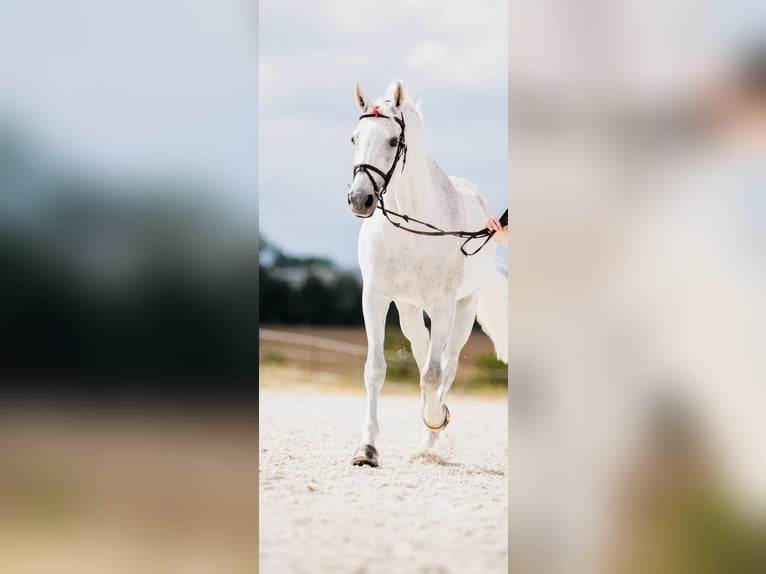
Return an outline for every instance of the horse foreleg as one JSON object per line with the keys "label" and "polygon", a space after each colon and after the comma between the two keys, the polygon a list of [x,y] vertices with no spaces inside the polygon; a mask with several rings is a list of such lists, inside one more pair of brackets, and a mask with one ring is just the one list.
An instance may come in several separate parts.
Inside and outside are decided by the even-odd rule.
{"label": "horse foreleg", "polygon": [[455,305],[450,298],[450,302],[440,305],[430,313],[431,319],[431,335],[425,363],[421,370],[420,384],[423,400],[422,418],[428,430],[437,432],[443,430],[449,421],[449,412],[446,406],[441,402],[440,389],[443,379],[443,372],[442,357],[454,322],[456,311]]}
{"label": "horse foreleg", "polygon": [[[400,324],[403,333],[411,343],[412,349],[419,371],[422,372],[425,366],[429,345],[429,333],[423,318],[423,310],[414,305],[397,303],[397,307],[400,318]],[[438,432],[431,430],[424,425],[422,440],[419,448],[433,448],[438,437]]]}
{"label": "horse foreleg", "polygon": [[378,452],[375,447],[375,443],[379,430],[377,415],[377,403],[380,390],[385,380],[386,368],[384,353],[385,321],[390,301],[385,296],[370,289],[363,288],[363,312],[368,345],[368,350],[364,373],[364,378],[367,394],[367,405],[365,418],[362,430],[361,442],[353,459],[352,463],[357,466],[366,465],[378,467]]}
{"label": "horse foreleg", "polygon": [[[442,379],[438,394],[439,399],[443,404],[447,393],[451,387],[455,377],[458,366],[460,352],[470,336],[475,318],[478,295],[472,295],[462,299],[457,303],[455,317],[442,358]],[[420,448],[433,448],[438,437],[438,432],[431,429],[425,425]]]}

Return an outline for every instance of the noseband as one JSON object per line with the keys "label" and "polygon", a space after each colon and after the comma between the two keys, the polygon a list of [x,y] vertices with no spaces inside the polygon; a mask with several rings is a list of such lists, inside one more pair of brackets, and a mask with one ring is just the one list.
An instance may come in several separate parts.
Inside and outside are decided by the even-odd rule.
{"label": "noseband", "polygon": [[[405,140],[405,125],[403,113],[400,113],[400,117],[390,116],[381,113],[379,106],[375,106],[372,113],[363,114],[358,119],[371,118],[377,118],[392,119],[399,124],[401,131],[398,139],[397,150],[392,164],[388,171],[384,172],[375,166],[365,163],[354,165],[353,170],[354,177],[361,171],[370,179],[378,203],[377,208],[381,210],[388,221],[393,225],[401,229],[415,234],[429,236],[453,236],[466,239],[460,247],[461,252],[467,257],[478,253],[486,244],[496,231],[485,228],[474,232],[464,231],[445,231],[433,225],[415,218],[386,209],[383,198],[400,158],[403,172],[406,161],[407,146]],[[434,231],[425,231],[403,226],[401,222],[392,220],[392,215],[408,223],[413,222],[429,228]],[[485,239],[473,252],[466,251],[466,246],[471,240],[484,237]],[[382,177],[382,185],[378,185],[371,172],[375,173]],[[502,225],[507,225],[507,210],[500,219]]]}
{"label": "noseband", "polygon": [[[398,139],[397,150],[392,164],[389,170],[385,173],[380,169],[375,166],[366,163],[358,164],[353,167],[353,175],[356,176],[359,172],[363,172],[369,179],[372,185],[377,200],[382,204],[382,196],[386,191],[391,178],[401,157],[402,160],[402,172],[406,162],[406,156],[407,146],[405,142],[405,125],[403,113],[398,117],[393,117],[382,114],[379,110],[379,106],[375,106],[373,113],[364,114],[360,116],[360,120],[366,118],[377,118],[392,119],[399,124],[401,131]],[[374,172],[383,178],[382,185],[379,186],[371,172]]]}

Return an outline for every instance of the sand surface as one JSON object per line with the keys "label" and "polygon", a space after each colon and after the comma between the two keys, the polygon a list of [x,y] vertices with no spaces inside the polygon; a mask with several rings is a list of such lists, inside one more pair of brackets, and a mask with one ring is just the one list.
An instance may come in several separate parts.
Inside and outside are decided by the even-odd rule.
{"label": "sand surface", "polygon": [[420,436],[419,395],[387,394],[384,387],[379,404],[380,435],[377,445],[380,455],[380,468],[353,467],[350,462],[358,441],[365,408],[364,394],[320,391],[310,387],[261,390],[259,411],[260,567],[261,574],[284,573],[506,573],[508,568],[507,501],[508,472],[507,433],[507,402],[501,399],[480,399],[452,396],[447,398],[452,417],[434,452],[416,453]]}
{"label": "sand surface", "polygon": [[257,572],[257,555],[254,543],[258,530],[257,467],[254,450],[258,440],[254,413],[209,408],[179,409],[134,406],[18,405],[13,408],[7,404],[0,405],[0,574],[233,574]]}

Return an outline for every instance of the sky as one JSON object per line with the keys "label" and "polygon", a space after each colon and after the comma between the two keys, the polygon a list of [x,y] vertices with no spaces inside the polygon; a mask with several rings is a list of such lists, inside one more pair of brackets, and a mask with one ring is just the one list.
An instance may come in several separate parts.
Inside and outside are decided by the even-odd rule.
{"label": "sky", "polygon": [[508,204],[507,169],[507,2],[503,0],[481,0],[474,2],[423,0],[416,2],[394,0],[384,3],[366,1],[326,0],[320,2],[261,0],[259,6],[260,124],[260,153],[259,218],[261,234],[292,254],[327,256],[346,268],[355,268],[357,236],[362,221],[351,214],[346,204],[347,185],[352,179],[352,148],[349,139],[360,115],[352,94],[357,81],[370,99],[381,95],[392,80],[401,78],[412,97],[421,104],[431,154],[447,174],[463,177],[477,184],[499,216]]}
{"label": "sky", "polygon": [[[218,200],[254,225],[257,218],[264,235],[291,253],[329,256],[347,267],[355,267],[356,238],[361,221],[350,215],[344,198],[351,178],[352,149],[348,139],[359,115],[351,94],[357,80],[370,98],[382,94],[392,79],[402,79],[423,110],[431,153],[446,172],[476,182],[499,215],[507,206],[507,149],[508,9],[506,0],[433,0],[373,2],[366,0],[134,0],[128,3],[116,0],[5,0],[0,21],[0,127],[10,119],[66,165],[108,175],[171,173],[210,183],[222,193]],[[765,4],[756,0],[708,0],[711,32],[731,42],[761,32]],[[514,2],[514,36],[530,26]],[[551,35],[543,29],[538,34],[547,43]]]}
{"label": "sky", "polygon": [[222,206],[249,218],[253,228],[257,219],[258,77],[257,4],[250,0],[132,0],[126,3],[113,0],[24,1],[6,0],[0,20],[0,122],[11,122],[34,139],[34,144],[71,169],[112,178],[115,182],[126,176],[164,175],[189,179],[217,190]]}

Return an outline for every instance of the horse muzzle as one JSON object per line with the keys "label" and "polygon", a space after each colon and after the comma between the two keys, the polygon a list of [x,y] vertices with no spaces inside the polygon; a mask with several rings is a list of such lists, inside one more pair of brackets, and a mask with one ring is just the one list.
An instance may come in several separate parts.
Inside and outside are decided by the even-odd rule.
{"label": "horse muzzle", "polygon": [[355,216],[362,218],[368,218],[372,216],[376,207],[375,195],[372,191],[358,190],[351,189],[348,194],[348,204],[351,211]]}

